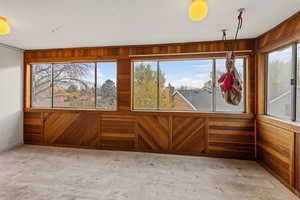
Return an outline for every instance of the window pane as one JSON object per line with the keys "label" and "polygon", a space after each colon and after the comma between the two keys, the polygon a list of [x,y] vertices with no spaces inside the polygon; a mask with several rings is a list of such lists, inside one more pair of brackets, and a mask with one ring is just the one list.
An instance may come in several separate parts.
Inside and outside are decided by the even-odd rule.
{"label": "window pane", "polygon": [[268,104],[268,114],[274,116],[287,119],[291,119],[291,87],[290,83],[292,66],[292,47],[289,47],[282,50],[270,53],[268,56],[268,98],[267,96]]}
{"label": "window pane", "polygon": [[296,99],[297,103],[296,106],[297,110],[296,114],[297,118],[297,121],[300,121],[300,43],[298,44],[297,45],[297,101]]}
{"label": "window pane", "polygon": [[159,109],[165,110],[200,111],[212,111],[212,60],[186,60],[182,61],[159,61],[160,76],[159,89],[159,98],[160,102],[159,105]]}
{"label": "window pane", "polygon": [[33,64],[32,67],[32,102],[31,100],[32,107],[52,107],[52,96],[51,79],[52,75],[51,64]]}
{"label": "window pane", "polygon": [[219,85],[218,81],[222,74],[226,73],[227,72],[226,67],[225,65],[226,61],[225,59],[216,59],[216,97],[215,95],[216,101],[216,111],[227,112],[244,112],[244,59],[240,58],[237,58],[235,61],[235,66],[239,74],[242,81],[242,98],[240,103],[238,104],[240,105],[232,105],[227,103],[224,99],[222,95],[220,84]]}
{"label": "window pane", "polygon": [[53,107],[64,107],[87,108],[95,108],[95,63],[64,63],[62,64],[54,64],[53,67],[54,84],[54,88]]}
{"label": "window pane", "polygon": [[105,109],[110,110],[116,110],[116,63],[114,62],[102,62],[97,64],[97,108]]}
{"label": "window pane", "polygon": [[134,109],[157,109],[157,95],[158,91],[157,82],[157,62],[134,62]]}

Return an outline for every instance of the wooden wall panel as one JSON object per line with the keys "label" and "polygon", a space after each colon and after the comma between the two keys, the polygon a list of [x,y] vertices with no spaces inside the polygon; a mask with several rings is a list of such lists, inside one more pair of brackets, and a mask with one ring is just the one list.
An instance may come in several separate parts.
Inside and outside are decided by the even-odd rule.
{"label": "wooden wall panel", "polygon": [[117,85],[118,89],[117,90],[118,106],[118,110],[121,111],[130,111],[131,109],[131,63],[130,59],[121,59],[123,60],[118,60],[118,66]]}
{"label": "wooden wall panel", "polygon": [[[206,42],[176,43],[170,44],[137,45],[123,46],[99,47],[72,48],[58,49],[32,50],[26,50],[24,53],[24,59],[26,63],[39,62],[51,62],[74,61],[99,60],[110,59],[127,59],[131,56],[142,55],[153,55],[176,54],[186,54],[204,52],[214,52],[225,51],[225,43],[222,41],[208,41]],[[235,50],[243,51],[244,50],[254,50],[254,39],[241,39],[236,42],[235,46]],[[231,46],[233,41],[228,40],[227,43]]]}
{"label": "wooden wall panel", "polygon": [[300,40],[300,11],[277,26],[259,37],[256,41],[256,52],[255,59],[256,63],[255,67],[256,75],[256,112],[257,116],[256,125],[257,129],[256,130],[257,154],[259,162],[283,183],[293,191],[296,186],[297,188],[299,183],[298,166],[298,156],[299,158],[297,143],[298,137],[296,133],[300,129],[300,125],[296,123],[281,120],[271,117],[265,115],[265,93],[266,67],[267,69],[266,57],[267,53],[276,49]]}
{"label": "wooden wall panel", "polygon": [[300,11],[294,15],[283,22],[271,30],[262,35],[258,38],[258,44],[257,49],[261,52],[266,52],[280,47],[288,44],[295,41],[300,40]]}
{"label": "wooden wall panel", "polygon": [[263,122],[259,122],[257,125],[257,139],[258,157],[257,159],[265,165],[272,171],[287,183],[292,184],[293,178],[293,157],[294,137],[294,133],[278,127],[273,126],[270,124]]}
{"label": "wooden wall panel", "polygon": [[100,124],[101,130],[101,135],[102,147],[112,148],[116,148],[135,149],[136,143],[136,137],[135,133],[136,121],[135,116],[117,115],[107,115],[105,114],[101,116],[101,126]]}
{"label": "wooden wall panel", "polygon": [[207,120],[206,118],[196,117],[190,117],[174,116],[172,120],[172,151],[180,152],[195,153],[203,153],[207,148]]}
{"label": "wooden wall panel", "polygon": [[83,113],[71,112],[51,112],[49,113],[45,113],[44,125],[45,140],[47,144],[70,145],[81,146],[97,147],[99,144],[99,134],[98,130],[99,116],[97,113],[81,112]]}
{"label": "wooden wall panel", "polygon": [[170,117],[168,116],[164,116],[147,115],[143,116],[138,116],[137,119],[137,127],[136,131],[138,139],[138,149],[148,151],[146,150],[155,151],[168,151],[170,148],[170,141],[171,135],[170,130]]}
{"label": "wooden wall panel", "polygon": [[171,112],[155,113],[131,112],[126,113],[122,112],[105,112],[83,111],[45,111],[41,112],[25,112],[25,117],[26,131],[24,135],[27,139],[24,143],[79,147],[99,149],[127,150],[138,151],[144,151],[190,155],[203,155],[220,157],[250,159],[254,159],[254,133],[253,129],[254,123],[252,115],[239,114],[235,115],[229,114],[221,114],[223,118],[215,118],[216,114],[175,113]]}
{"label": "wooden wall panel", "polygon": [[297,133],[295,139],[295,186],[296,190],[299,192],[300,195],[300,133]]}
{"label": "wooden wall panel", "polygon": [[43,143],[43,130],[42,113],[40,112],[25,112],[24,115],[24,142],[27,143]]}
{"label": "wooden wall panel", "polygon": [[254,124],[253,120],[228,119],[220,118],[213,118],[209,119],[208,126],[209,124],[208,137],[208,149],[209,153],[214,155],[218,155],[222,157],[231,157],[247,159],[254,159],[255,140],[254,133]]}

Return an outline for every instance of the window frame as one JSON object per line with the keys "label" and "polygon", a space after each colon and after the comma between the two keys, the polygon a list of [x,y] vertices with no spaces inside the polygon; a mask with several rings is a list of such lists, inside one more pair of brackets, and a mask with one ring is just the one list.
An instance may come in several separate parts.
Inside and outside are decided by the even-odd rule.
{"label": "window frame", "polygon": [[[148,57],[142,58],[132,59],[130,60],[131,64],[131,111],[138,112],[180,112],[203,113],[218,113],[241,114],[245,114],[247,111],[247,102],[248,104],[247,95],[247,81],[248,83],[247,74],[247,69],[248,65],[249,55],[239,55],[235,57],[237,58],[235,59],[243,59],[243,92],[242,90],[243,96],[243,111],[239,112],[235,112],[219,111],[216,110],[216,100],[215,88],[217,87],[215,82],[216,78],[216,60],[219,59],[225,59],[227,58],[223,56],[201,57],[197,57],[187,58],[183,57],[177,58],[158,58],[154,57],[146,58]],[[156,67],[158,69],[157,67],[159,66],[159,61],[186,61],[188,60],[211,60],[212,62],[212,68],[211,72],[213,73],[213,76],[211,80],[213,82],[212,91],[212,107],[211,111],[207,111],[207,112],[196,110],[198,111],[184,110],[171,110],[159,109],[158,105],[156,109],[135,109],[134,106],[134,74],[135,72],[134,67],[134,63],[137,62],[156,62],[158,63]],[[157,101],[159,101],[159,97],[158,96]]]}
{"label": "window frame", "polygon": [[[300,41],[296,41],[282,46],[271,51],[265,53],[265,74],[264,78],[265,76],[264,86],[265,84],[264,90],[265,90],[264,94],[265,98],[264,105],[264,114],[268,116],[283,120],[289,120],[287,121],[297,122],[297,113],[296,115],[297,109],[297,77],[298,73],[297,68],[298,62],[297,57],[299,52],[297,52],[297,45],[300,45]],[[290,80],[291,101],[291,115],[289,118],[285,118],[277,116],[272,115],[269,113],[268,96],[268,91],[269,83],[268,85],[269,79],[269,54],[278,51],[285,49],[291,47],[292,49],[292,56]]]}
{"label": "window frame", "polygon": [[[30,68],[30,97],[30,109],[34,109],[53,110],[82,110],[87,110],[108,111],[117,111],[118,109],[118,61],[116,60],[108,60],[90,61],[86,61],[57,62],[36,62],[28,63],[28,64]],[[95,95],[94,100],[95,102],[93,107],[91,108],[77,107],[54,107],[53,98],[54,100],[54,86],[53,88],[54,83],[53,76],[54,72],[53,67],[56,64],[75,64],[78,63],[93,63],[94,65],[94,71],[95,73],[94,78],[95,82],[94,85],[95,89],[94,93]],[[116,88],[116,104],[115,109],[107,109],[99,108],[97,105],[97,70],[97,63],[115,63],[116,72],[115,77],[116,75],[116,84],[115,82]],[[33,65],[37,65],[38,64],[47,64],[51,65],[51,106],[47,107],[36,107],[32,105],[33,101],[32,100],[32,95],[33,79],[32,81],[33,73]]]}

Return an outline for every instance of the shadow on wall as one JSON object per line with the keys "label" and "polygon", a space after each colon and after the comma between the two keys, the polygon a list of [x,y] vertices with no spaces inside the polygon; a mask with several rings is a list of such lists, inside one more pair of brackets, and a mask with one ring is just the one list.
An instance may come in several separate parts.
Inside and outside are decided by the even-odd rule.
{"label": "shadow on wall", "polygon": [[22,104],[23,94],[22,90],[23,86],[23,51],[13,48],[4,46],[0,44],[0,152],[2,151],[23,143],[23,108]]}
{"label": "shadow on wall", "polygon": [[23,134],[19,134],[23,132],[23,123],[19,123],[23,121],[23,114],[22,110],[17,112],[11,113],[1,113],[0,116],[0,152],[4,150],[8,149],[21,144],[23,143]]}

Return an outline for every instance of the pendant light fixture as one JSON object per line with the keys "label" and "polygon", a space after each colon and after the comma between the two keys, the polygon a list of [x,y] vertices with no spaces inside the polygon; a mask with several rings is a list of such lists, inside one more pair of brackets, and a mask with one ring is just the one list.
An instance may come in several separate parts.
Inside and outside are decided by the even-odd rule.
{"label": "pendant light fixture", "polygon": [[205,18],[208,12],[208,6],[205,0],[190,0],[192,1],[190,6],[189,9],[189,17],[194,21],[199,21]]}
{"label": "pendant light fixture", "polygon": [[5,17],[0,16],[0,35],[5,35],[9,33],[10,32],[10,28]]}

